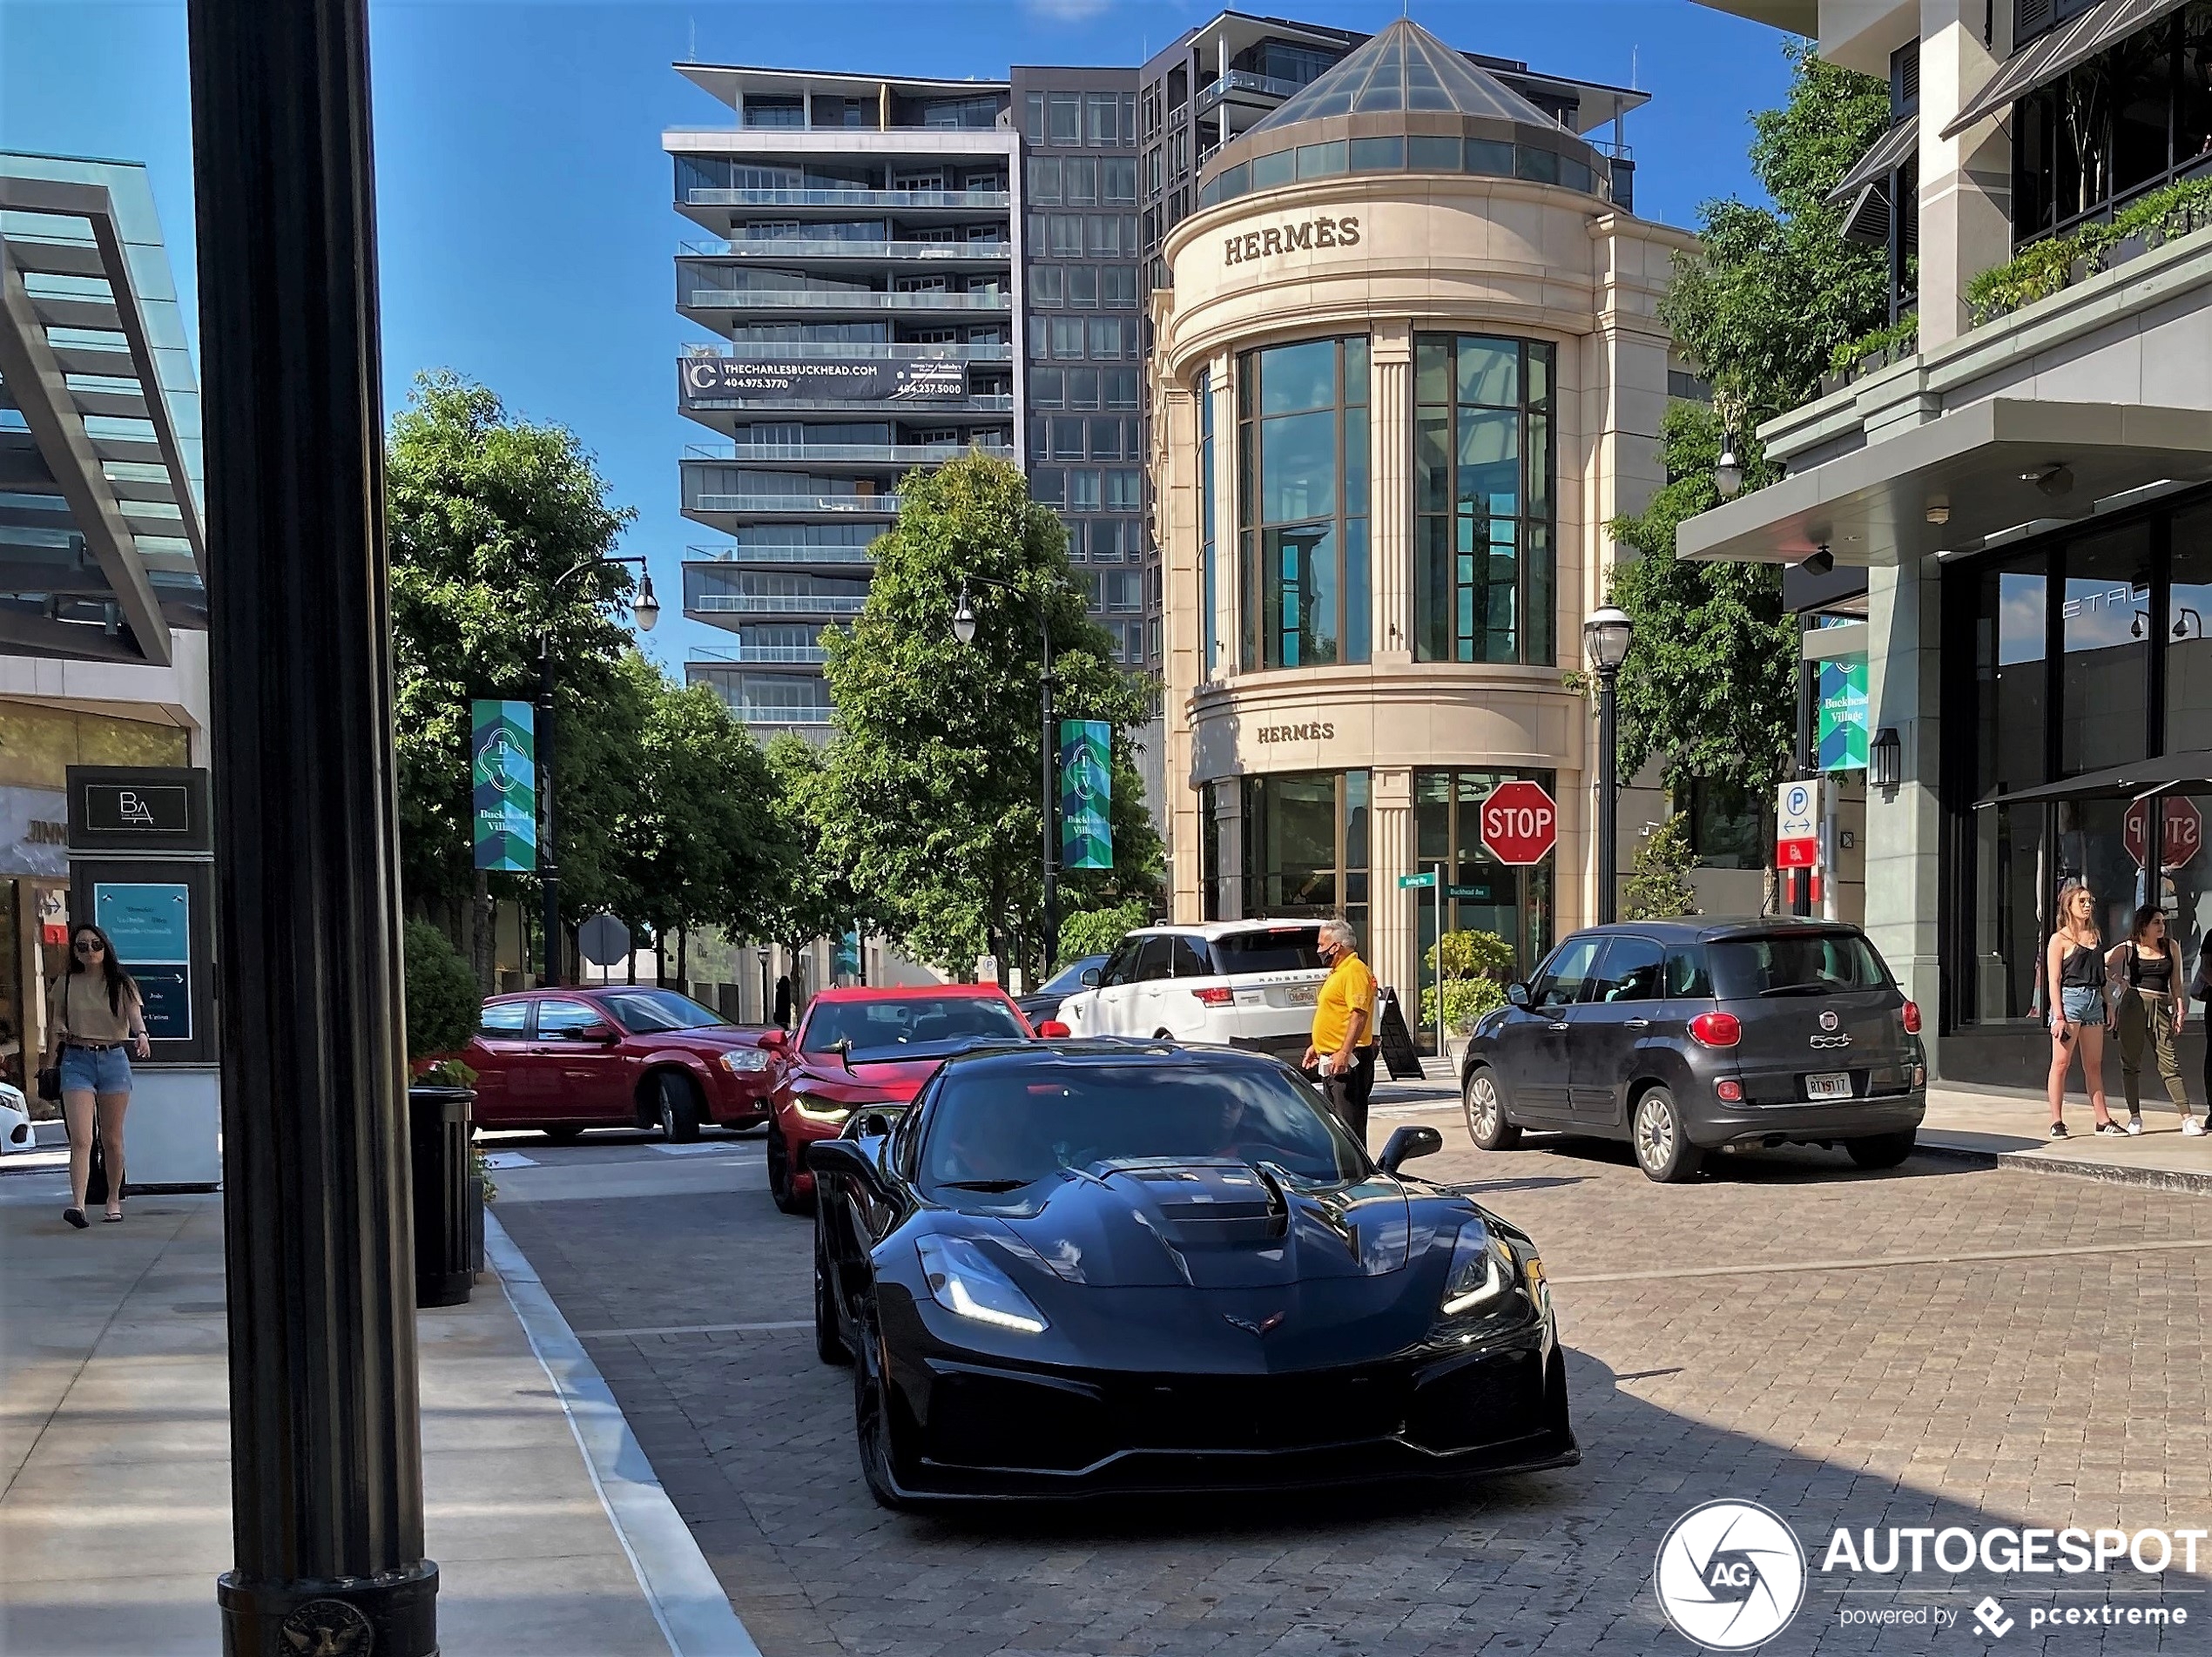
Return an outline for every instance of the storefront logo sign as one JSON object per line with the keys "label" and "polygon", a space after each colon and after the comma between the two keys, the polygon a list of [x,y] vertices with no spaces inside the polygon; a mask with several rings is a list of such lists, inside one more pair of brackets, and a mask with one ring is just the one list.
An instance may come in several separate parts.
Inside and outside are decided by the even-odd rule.
{"label": "storefront logo sign", "polygon": [[1358,246],[1361,239],[1360,221],[1357,216],[1319,216],[1305,221],[1246,232],[1225,239],[1225,262],[1231,266],[1293,251],[1308,251],[1317,248]]}
{"label": "storefront logo sign", "polygon": [[1255,733],[1257,741],[1264,745],[1296,741],[1323,741],[1334,739],[1336,729],[1332,722],[1312,722],[1291,725],[1264,725],[1258,727]]}

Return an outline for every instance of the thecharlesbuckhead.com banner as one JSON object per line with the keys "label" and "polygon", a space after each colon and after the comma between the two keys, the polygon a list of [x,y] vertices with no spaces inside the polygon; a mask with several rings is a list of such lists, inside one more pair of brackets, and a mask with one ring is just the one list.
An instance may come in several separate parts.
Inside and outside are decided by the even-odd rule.
{"label": "thecharlesbuckhead.com banner", "polygon": [[938,360],[890,361],[860,359],[791,359],[740,360],[717,356],[682,359],[678,364],[682,399],[686,407],[736,401],[927,401],[962,399],[967,395],[965,367],[960,362]]}

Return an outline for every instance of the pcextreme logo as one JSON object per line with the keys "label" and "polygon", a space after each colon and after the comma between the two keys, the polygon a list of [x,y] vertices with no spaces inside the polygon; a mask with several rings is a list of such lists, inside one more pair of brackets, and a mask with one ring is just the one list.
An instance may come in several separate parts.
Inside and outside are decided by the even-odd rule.
{"label": "pcextreme logo", "polygon": [[1655,1572],[1655,1586],[1663,1613],[1677,1632],[1704,1649],[1728,1652],[1750,1650],[1770,1640],[1789,1624],[1803,1602],[1807,1576],[1807,1559],[1793,1532],[1776,1513],[1755,1504],[1720,1499],[1691,1510],[1675,1523],[1660,1545]]}

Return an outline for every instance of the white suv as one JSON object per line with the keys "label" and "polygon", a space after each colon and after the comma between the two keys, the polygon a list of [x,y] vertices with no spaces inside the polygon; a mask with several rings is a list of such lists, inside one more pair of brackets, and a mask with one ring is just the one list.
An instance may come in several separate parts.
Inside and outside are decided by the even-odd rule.
{"label": "white suv", "polygon": [[1062,1001],[1058,1016],[1075,1035],[1169,1036],[1179,1041],[1261,1050],[1297,1062],[1308,1044],[1317,994],[1329,973],[1318,952],[1318,922],[1249,920],[1151,927],[1126,934],[1103,967],[1083,973],[1084,988]]}

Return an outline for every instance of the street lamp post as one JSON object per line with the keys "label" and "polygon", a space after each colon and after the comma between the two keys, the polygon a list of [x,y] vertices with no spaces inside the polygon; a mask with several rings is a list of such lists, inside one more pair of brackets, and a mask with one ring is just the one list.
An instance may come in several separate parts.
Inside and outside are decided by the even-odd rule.
{"label": "street lamp post", "polygon": [[1617,794],[1616,687],[1619,670],[1633,639],[1629,616],[1609,604],[1592,613],[1584,627],[1586,653],[1599,682],[1599,738],[1601,778],[1597,811],[1598,924],[1611,924],[1617,916]]}
{"label": "street lamp post", "polygon": [[[537,862],[543,893],[543,923],[545,967],[541,983],[552,987],[564,982],[564,948],[559,903],[559,879],[555,839],[556,826],[553,768],[555,689],[550,617],[541,625],[537,726],[535,741],[535,763],[541,817]],[[649,632],[657,625],[661,609],[648,571],[644,571],[632,610],[640,630]],[[642,556],[585,559],[556,579],[549,591],[549,603],[572,578],[605,563],[646,564]]]}
{"label": "street lamp post", "polygon": [[[1060,817],[1055,774],[1055,741],[1054,690],[1049,620],[1045,595],[1030,595],[1040,631],[1042,655],[1041,689],[1041,780],[1043,826],[1042,941],[1044,974],[1049,975],[1056,962],[1058,934],[1057,881],[1059,867]],[[965,579],[953,621],[954,635],[963,645],[973,643],[978,628]],[[1020,590],[1002,583],[979,576],[968,578],[980,584],[1020,596]]]}

